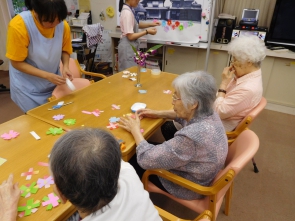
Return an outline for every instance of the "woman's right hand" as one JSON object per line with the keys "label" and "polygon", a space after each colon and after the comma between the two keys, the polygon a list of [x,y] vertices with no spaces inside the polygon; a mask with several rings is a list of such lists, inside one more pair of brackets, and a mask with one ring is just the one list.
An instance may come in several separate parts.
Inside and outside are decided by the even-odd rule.
{"label": "woman's right hand", "polygon": [[153,110],[149,109],[139,109],[136,113],[138,114],[139,118],[139,119],[143,119],[144,117],[149,118],[159,118],[159,116],[158,111]]}
{"label": "woman's right hand", "polygon": [[46,78],[47,80],[56,85],[61,85],[66,83],[66,78],[60,76],[56,74],[51,73],[50,72]]}
{"label": "woman's right hand", "polygon": [[222,81],[221,83],[222,87],[225,87],[220,89],[225,89],[229,83],[232,79],[235,72],[234,68],[231,66],[227,67],[225,67],[222,73]]}
{"label": "woman's right hand", "polygon": [[154,35],[157,33],[157,29],[153,27],[152,28],[148,28],[147,30],[149,34]]}

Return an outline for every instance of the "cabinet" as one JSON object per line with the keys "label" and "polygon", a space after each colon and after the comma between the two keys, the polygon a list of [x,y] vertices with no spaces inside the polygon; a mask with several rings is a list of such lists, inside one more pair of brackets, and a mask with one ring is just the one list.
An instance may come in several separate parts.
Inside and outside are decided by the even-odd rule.
{"label": "cabinet", "polygon": [[71,33],[71,37],[72,39],[81,38],[82,40],[83,34],[83,29],[82,31],[83,26],[80,26],[70,25]]}

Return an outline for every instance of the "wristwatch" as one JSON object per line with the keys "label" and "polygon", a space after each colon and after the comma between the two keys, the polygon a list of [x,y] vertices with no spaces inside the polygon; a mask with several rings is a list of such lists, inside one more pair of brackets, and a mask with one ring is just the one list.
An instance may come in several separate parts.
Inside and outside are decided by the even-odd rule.
{"label": "wristwatch", "polygon": [[218,92],[222,92],[222,93],[226,94],[226,90],[222,89],[218,89]]}
{"label": "wristwatch", "polygon": [[148,35],[149,34],[147,29],[144,31],[146,31],[146,35]]}

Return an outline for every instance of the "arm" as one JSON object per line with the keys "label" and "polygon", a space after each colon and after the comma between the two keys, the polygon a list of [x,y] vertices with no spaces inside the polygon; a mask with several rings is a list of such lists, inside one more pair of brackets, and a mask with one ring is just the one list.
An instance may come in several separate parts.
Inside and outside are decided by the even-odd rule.
{"label": "arm", "polygon": [[48,72],[41,70],[29,64],[24,61],[18,61],[10,60],[13,67],[18,70],[24,73],[34,76],[46,79],[54,84],[58,85],[65,84],[65,78],[62,77],[58,75]]}
{"label": "arm", "polygon": [[70,54],[72,54],[71,34],[70,28],[67,22],[65,20],[64,23],[64,31],[63,38],[62,51],[62,55],[61,60],[63,64],[63,71],[62,75],[64,78],[68,78],[71,80],[73,79],[72,74],[69,68],[69,62]]}
{"label": "arm", "polygon": [[[225,67],[222,73],[222,81],[219,87],[219,89],[225,90],[226,91],[228,85],[232,79],[235,72],[235,71],[232,67],[232,66],[228,67]],[[225,97],[225,93],[223,92],[218,92],[217,97]]]}
{"label": "arm", "polygon": [[141,109],[137,111],[137,113],[139,117],[139,119],[141,119],[145,117],[148,118],[158,118],[174,120],[177,117],[175,112],[172,110],[161,110],[159,111],[147,109]]}
{"label": "arm", "polygon": [[16,220],[17,212],[17,206],[20,195],[20,191],[18,187],[18,183],[14,184],[13,183],[13,175],[11,174],[8,178],[8,180],[3,181],[2,185],[0,185],[0,220],[10,221],[14,221]]}
{"label": "arm", "polygon": [[142,29],[151,27],[155,27],[160,25],[160,22],[139,22],[139,28]]}

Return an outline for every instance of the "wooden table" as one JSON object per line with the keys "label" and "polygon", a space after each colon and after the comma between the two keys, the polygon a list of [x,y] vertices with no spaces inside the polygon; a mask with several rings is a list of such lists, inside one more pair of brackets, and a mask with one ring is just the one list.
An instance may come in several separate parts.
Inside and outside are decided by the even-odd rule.
{"label": "wooden table", "polygon": [[[178,75],[163,72],[157,76],[151,75],[150,70],[141,73],[141,81],[142,87],[138,88],[134,86],[136,82],[122,77],[121,72],[100,81],[96,82],[85,88],[59,99],[30,110],[27,114],[46,122],[66,130],[70,130],[75,128],[79,128],[83,126],[88,127],[99,127],[111,131],[113,135],[125,141],[126,147],[122,152],[122,158],[127,162],[135,152],[135,142],[132,135],[123,129],[119,128],[111,130],[106,128],[111,117],[121,117],[125,114],[131,113],[131,107],[134,102],[142,102],[147,104],[147,108],[160,110],[172,108],[171,99],[172,94],[165,94],[162,90],[173,90],[171,83]],[[144,131],[143,136],[147,139],[154,133],[157,128],[163,124],[164,119],[143,119],[141,122],[141,127]],[[62,121],[55,121],[52,117],[57,114],[64,114],[66,119],[76,119],[76,125],[66,126]],[[49,110],[52,106],[57,104],[59,101],[70,102],[74,102],[57,110]],[[96,109],[104,111],[99,117],[82,113],[82,111],[93,111]],[[112,110],[111,104],[121,105],[119,110]],[[128,68],[131,72],[136,72],[137,67]],[[147,90],[147,94],[140,94],[138,90]]]}
{"label": "wooden table", "polygon": [[[47,175],[49,175],[48,167],[38,165],[38,162],[48,162],[48,156],[55,142],[61,135],[46,135],[46,131],[53,126],[27,115],[23,115],[0,125],[0,134],[8,133],[11,129],[19,133],[20,133],[16,138],[9,140],[0,139],[0,157],[8,160],[0,166],[0,183],[7,179],[10,173],[13,173],[15,182],[19,182],[19,188],[23,185],[30,184]],[[65,220],[75,212],[75,208],[71,203],[67,202],[66,204],[61,204],[54,208],[50,211],[46,211],[46,205],[44,208],[41,204],[37,212],[28,216],[20,218],[18,216],[17,220],[27,221],[32,220],[61,220],[61,221]],[[35,194],[31,194],[31,196],[27,198],[21,197],[18,206],[20,206],[26,203],[28,199],[40,200],[42,205],[42,198],[53,192],[52,186],[46,189],[43,187]],[[39,170],[39,173],[32,176],[31,180],[26,180],[26,176],[21,176],[21,173],[26,172],[32,167],[34,171]],[[36,140],[30,133],[30,131],[35,131],[41,138],[40,140]]]}

